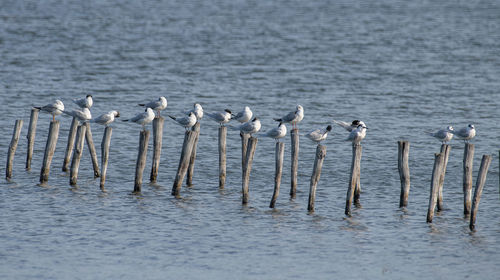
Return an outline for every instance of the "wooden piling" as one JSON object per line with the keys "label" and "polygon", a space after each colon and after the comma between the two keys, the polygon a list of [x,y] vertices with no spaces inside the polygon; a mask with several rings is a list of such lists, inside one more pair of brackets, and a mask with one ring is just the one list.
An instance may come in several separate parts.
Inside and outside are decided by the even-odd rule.
{"label": "wooden piling", "polygon": [[73,117],[68,136],[67,146],[66,147],[64,159],[62,169],[63,172],[67,172],[69,169],[70,161],[73,151],[77,129],[79,125],[79,122],[77,118]]}
{"label": "wooden piling", "polygon": [[277,142],[275,148],[275,178],[274,183],[275,181],[273,195],[270,204],[269,208],[274,208],[275,206],[276,201],[278,197],[280,188],[282,173],[283,163],[284,157],[285,143],[279,142]]}
{"label": "wooden piling", "polygon": [[192,145],[192,149],[190,157],[189,165],[187,170],[187,174],[186,185],[190,187],[191,186],[193,185],[193,181],[194,169],[197,151],[197,146],[199,138],[200,128],[200,123],[199,121],[192,127],[192,131],[196,132],[194,141]]}
{"label": "wooden piling", "polygon": [[194,130],[190,131],[186,131],[185,134],[183,145],[181,153],[178,167],[175,179],[173,185],[171,194],[175,196],[179,196],[182,184],[187,171],[192,159],[192,152],[194,151],[195,141],[199,132]]}
{"label": "wooden piling", "polygon": [[86,126],[84,124],[77,126],[77,131],[75,141],[75,146],[74,146],[72,158],[70,170],[70,185],[76,185],[78,176],[79,168],[80,163],[83,152],[85,138],[86,130]]}
{"label": "wooden piling", "polygon": [[436,206],[439,187],[439,181],[443,166],[444,162],[444,154],[442,153],[436,153],[432,175],[429,202],[427,216],[427,223],[432,223],[434,212]]}
{"label": "wooden piling", "polygon": [[317,146],[314,164],[313,168],[313,172],[311,177],[310,184],[309,198],[308,205],[308,211],[313,212],[314,208],[316,192],[317,185],[319,181],[321,173],[323,163],[324,159],[326,156],[326,146],[325,146],[318,144]]}
{"label": "wooden piling", "polygon": [[36,108],[32,108],[31,111],[27,137],[28,141],[27,148],[26,167],[25,165],[26,170],[31,170],[31,163],[33,154],[34,146],[36,131],[37,124],[39,112],[40,110]]}
{"label": "wooden piling", "polygon": [[49,132],[45,148],[44,156],[41,170],[40,175],[40,183],[43,184],[47,182],[50,171],[50,167],[51,163],[55,150],[57,142],[59,132],[60,122],[57,120],[50,122],[49,128]]}
{"label": "wooden piling", "polygon": [[243,192],[242,200],[242,204],[247,204],[249,199],[249,182],[251,169],[256,148],[258,140],[258,138],[252,137],[248,138],[247,151],[245,157],[245,161],[243,169],[242,184],[242,194]]}
{"label": "wooden piling", "polygon": [[351,206],[353,203],[354,196],[356,191],[356,187],[358,182],[358,178],[360,175],[360,166],[362,151],[362,146],[359,144],[353,144],[352,149],[352,161],[351,168],[349,185],[346,198],[345,215],[351,216]]}
{"label": "wooden piling", "polygon": [[297,183],[298,164],[299,148],[299,132],[298,128],[293,128],[290,133],[291,139],[291,183],[290,196],[294,199],[296,195]]}
{"label": "wooden piling", "polygon": [[407,207],[408,203],[409,194],[410,188],[410,182],[409,159],[409,155],[410,143],[407,141],[398,141],[398,168],[400,177],[401,185],[401,191],[400,198],[399,207]]}
{"label": "wooden piling", "polygon": [[108,126],[108,127],[105,128],[103,136],[101,143],[101,169],[100,184],[100,188],[103,192],[104,190],[104,186],[106,178],[109,154],[110,143],[112,132],[112,128]]}
{"label": "wooden piling", "polygon": [[475,226],[476,216],[481,196],[489,167],[489,166],[491,162],[491,156],[489,155],[483,155],[477,179],[471,211],[470,222],[470,230],[474,230]]}
{"label": "wooden piling", "polygon": [[93,140],[92,134],[89,121],[84,123],[86,127],[86,132],[85,137],[89,151],[91,156],[92,164],[94,172],[94,178],[96,178],[100,176],[100,171],[99,169],[97,155]]}
{"label": "wooden piling", "polygon": [[437,200],[437,210],[438,212],[443,210],[444,209],[443,202],[443,188],[445,176],[449,155],[449,154],[451,147],[449,144],[443,144],[442,143],[440,152],[444,155],[442,170],[442,171],[439,177],[439,184]]}
{"label": "wooden piling", "polygon": [[158,115],[153,121],[153,155],[151,171],[150,176],[150,182],[154,184],[157,180],[158,173],[160,161],[162,146],[162,138],[163,134],[164,118]]}
{"label": "wooden piling", "polygon": [[248,142],[248,140],[250,137],[250,135],[248,134],[244,134],[240,132],[240,135],[242,147],[242,155],[241,159],[242,163],[241,165],[242,169],[242,173],[243,175],[243,171],[245,164],[246,158],[246,154]]}
{"label": "wooden piling", "polygon": [[149,140],[150,132],[149,130],[142,130],[140,133],[139,146],[138,150],[138,154],[136,162],[135,176],[134,185],[134,193],[139,193],[141,192],[143,173],[146,164],[148,145]]}
{"label": "wooden piling", "polygon": [[475,148],[474,144],[469,143],[465,143],[464,149],[463,166],[463,184],[464,206],[464,215],[468,215],[471,213],[472,195],[472,180],[473,164],[473,160]]}
{"label": "wooden piling", "polygon": [[219,189],[223,189],[225,185],[226,177],[226,145],[227,127],[223,126],[220,126],[218,131],[218,135],[219,143],[218,141],[219,161]]}
{"label": "wooden piling", "polygon": [[6,168],[6,179],[8,180],[12,178],[12,168],[15,152],[16,151],[20,135],[23,124],[23,120],[16,120],[14,130],[11,141],[9,146],[7,159]]}

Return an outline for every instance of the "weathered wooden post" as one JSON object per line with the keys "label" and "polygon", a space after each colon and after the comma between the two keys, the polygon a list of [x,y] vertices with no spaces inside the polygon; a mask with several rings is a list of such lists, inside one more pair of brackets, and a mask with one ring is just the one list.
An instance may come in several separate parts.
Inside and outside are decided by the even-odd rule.
{"label": "weathered wooden post", "polygon": [[151,171],[150,176],[150,182],[154,184],[157,180],[158,173],[160,161],[162,146],[162,141],[164,121],[164,117],[158,116],[153,120],[153,155]]}
{"label": "weathered wooden post", "polygon": [[400,177],[401,185],[401,191],[400,198],[399,207],[407,207],[408,203],[409,194],[410,188],[410,182],[409,159],[409,155],[410,143],[407,141],[398,141],[398,168]]}
{"label": "weathered wooden post", "polygon": [[429,202],[427,216],[427,223],[432,223],[434,212],[436,206],[439,187],[439,181],[443,166],[444,162],[444,154],[442,153],[436,153],[432,175]]}
{"label": "weathered wooden post", "polygon": [[34,146],[38,117],[40,109],[34,108],[32,108],[31,111],[27,137],[28,141],[27,147],[26,168],[26,170],[31,170],[31,163],[33,154]]}
{"label": "weathered wooden post", "polygon": [[245,162],[243,167],[242,186],[242,194],[243,192],[242,200],[242,204],[245,204],[244,205],[248,203],[249,195],[249,182],[251,169],[256,148],[258,140],[258,138],[253,137],[249,137],[248,139],[247,150],[245,157]]}
{"label": "weathered wooden post", "polygon": [[285,143],[279,142],[276,143],[275,152],[275,179],[274,190],[272,198],[270,204],[270,208],[274,208],[275,206],[276,201],[278,197],[280,188],[282,173],[283,163],[284,157]]}
{"label": "weathered wooden post", "polygon": [[194,130],[189,131],[185,131],[185,135],[179,163],[175,179],[173,185],[171,194],[175,196],[179,196],[182,184],[183,181],[189,166],[192,159],[192,154],[194,147],[195,141],[199,132]]}
{"label": "weathered wooden post", "polygon": [[219,143],[218,141],[219,161],[219,189],[223,189],[225,185],[226,177],[226,145],[227,127],[223,126],[220,126],[218,131],[218,135]]}
{"label": "weathered wooden post", "polygon": [[325,146],[318,144],[317,146],[314,164],[313,171],[311,178],[310,185],[309,199],[308,206],[308,211],[314,212],[314,208],[316,192],[317,185],[319,181],[321,173],[323,163],[324,159],[326,156],[326,146]]}
{"label": "weathered wooden post", "polygon": [[103,136],[101,143],[101,170],[100,185],[100,189],[105,192],[104,186],[106,178],[107,169],[109,154],[110,141],[112,133],[112,128],[108,126],[108,127],[105,128]]}
{"label": "weathered wooden post", "polygon": [[475,190],[470,219],[470,230],[474,230],[475,226],[476,216],[481,196],[486,179],[487,174],[491,160],[491,156],[489,155],[483,155],[478,175],[476,182],[476,185]]}
{"label": "weathered wooden post", "polygon": [[100,171],[99,169],[97,155],[93,140],[92,134],[89,121],[84,123],[86,127],[86,132],[85,137],[87,144],[91,157],[94,173],[94,178],[96,178],[100,176]]}
{"label": "weathered wooden post", "polygon": [[291,183],[290,196],[294,199],[296,195],[297,183],[298,164],[299,148],[299,132],[298,128],[293,128],[290,133],[291,137]]}
{"label": "weathered wooden post", "polygon": [[9,146],[8,153],[6,168],[6,179],[8,180],[12,178],[12,168],[15,152],[16,151],[20,135],[23,123],[23,120],[16,120],[14,130],[11,141]]}
{"label": "weathered wooden post", "polygon": [[70,185],[76,185],[78,176],[80,160],[83,153],[84,144],[86,131],[86,126],[83,124],[77,127],[77,130],[74,150],[73,152],[70,170]]}
{"label": "weathered wooden post", "polygon": [[463,168],[463,183],[464,205],[464,215],[469,215],[471,210],[472,198],[472,182],[473,160],[475,147],[474,144],[465,143],[464,149]]}
{"label": "weathered wooden post", "polygon": [[74,147],[76,132],[79,125],[79,122],[77,118],[73,117],[68,136],[67,146],[66,147],[63,164],[62,169],[63,172],[67,172],[69,169],[70,161]]}
{"label": "weathered wooden post", "polygon": [[197,149],[197,145],[199,137],[200,129],[200,123],[199,121],[192,127],[192,131],[196,132],[194,141],[192,145],[193,145],[190,157],[189,166],[188,165],[186,184],[189,187],[193,185],[193,181],[194,169],[196,157]]}
{"label": "weathered wooden post", "polygon": [[40,175],[40,183],[43,184],[47,182],[50,171],[50,167],[51,163],[55,150],[57,142],[59,132],[60,122],[57,120],[51,122],[49,128],[49,132],[45,148],[44,156],[41,170]]}
{"label": "weathered wooden post", "polygon": [[442,170],[442,171],[439,177],[439,184],[437,200],[437,210],[438,212],[443,210],[444,209],[443,202],[443,188],[446,170],[449,156],[449,154],[451,147],[449,144],[443,144],[442,143],[440,152],[444,155]]}
{"label": "weathered wooden post", "polygon": [[136,164],[135,176],[134,185],[134,193],[139,193],[141,192],[143,173],[146,163],[147,154],[150,131],[148,130],[142,130],[140,133],[140,138],[139,143],[138,154]]}
{"label": "weathered wooden post", "polygon": [[[351,168],[349,185],[347,193],[346,200],[345,215],[351,216],[351,206],[353,203],[354,195],[355,197],[356,187],[358,182],[358,178],[360,175],[360,167],[362,151],[362,147],[361,144],[353,144],[352,149],[352,161]],[[358,201],[355,203],[357,204],[360,202]]]}

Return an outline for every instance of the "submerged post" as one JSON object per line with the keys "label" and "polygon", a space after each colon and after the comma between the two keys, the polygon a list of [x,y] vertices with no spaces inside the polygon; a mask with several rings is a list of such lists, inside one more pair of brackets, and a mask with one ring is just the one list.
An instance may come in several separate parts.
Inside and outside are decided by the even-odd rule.
{"label": "submerged post", "polygon": [[317,185],[319,181],[321,173],[323,163],[324,159],[326,156],[326,146],[325,146],[318,144],[317,146],[314,164],[313,169],[313,171],[310,182],[310,187],[308,207],[308,211],[313,212],[314,208],[316,192]]}
{"label": "submerged post", "polygon": [[86,127],[86,132],[85,137],[87,144],[91,157],[94,173],[94,178],[96,178],[100,176],[100,171],[99,169],[97,155],[93,140],[92,134],[89,121],[84,123]]}
{"label": "submerged post", "polygon": [[76,136],[75,145],[72,158],[70,172],[70,185],[76,185],[78,176],[80,160],[83,153],[84,144],[86,131],[86,126],[83,124],[78,126]]}
{"label": "submerged post", "polygon": [[45,148],[44,156],[41,170],[40,175],[40,184],[47,183],[50,170],[51,163],[55,150],[57,142],[59,132],[60,122],[57,120],[51,122],[49,128],[49,132]]}
{"label": "submerged post", "polygon": [[68,136],[67,146],[66,147],[64,159],[62,169],[63,172],[67,172],[69,169],[70,160],[72,155],[75,141],[76,132],[79,125],[79,122],[77,118],[73,117]]}
{"label": "submerged post", "polygon": [[[355,197],[356,187],[358,182],[358,178],[360,175],[360,165],[362,152],[362,148],[361,144],[353,144],[352,149],[352,161],[351,168],[349,185],[346,198],[345,215],[351,216],[351,206],[353,203],[354,195]],[[355,202],[359,204],[359,201]]]}
{"label": "submerged post", "polygon": [[162,138],[163,134],[164,118],[158,115],[153,121],[153,155],[151,171],[150,176],[150,182],[155,183],[157,180],[158,173],[160,161],[162,145]]}
{"label": "submerged post", "polygon": [[183,181],[189,166],[192,159],[192,154],[194,147],[195,141],[198,135],[198,131],[190,130],[192,131],[186,131],[185,134],[183,145],[181,153],[178,167],[175,179],[173,185],[171,194],[175,196],[179,196],[182,184]]}
{"label": "submerged post", "polygon": [[219,127],[218,135],[219,140],[218,144],[219,158],[219,189],[223,189],[225,184],[226,178],[226,143],[227,127],[223,126]]}
{"label": "submerged post", "polygon": [[428,207],[427,218],[427,223],[432,223],[434,212],[436,206],[439,187],[439,181],[443,166],[444,162],[444,154],[442,153],[436,153],[435,156],[434,167],[433,167],[431,183],[429,203]]}
{"label": "submerged post", "polygon": [[463,168],[463,184],[464,206],[464,215],[469,215],[471,211],[472,197],[472,182],[473,160],[475,147],[474,144],[465,143],[464,149]]}
{"label": "submerged post", "polygon": [[192,127],[192,131],[196,132],[194,136],[195,136],[194,142],[192,144],[192,150],[190,153],[190,158],[189,165],[187,170],[187,174],[186,185],[188,186],[192,186],[193,184],[193,179],[195,162],[196,158],[197,148],[197,144],[199,139],[200,127],[200,123],[199,121]]}
{"label": "submerged post", "polygon": [[258,139],[259,138],[251,137],[248,139],[247,150],[245,157],[245,161],[243,169],[242,186],[242,190],[243,194],[242,199],[242,204],[245,204],[244,205],[248,203],[249,195],[249,182],[251,169]]}
{"label": "submerged post", "polygon": [[142,130],[140,133],[140,138],[139,143],[138,154],[136,162],[135,176],[134,185],[134,193],[139,193],[141,192],[143,173],[146,163],[147,155],[147,151],[150,133],[150,131],[148,130]]}
{"label": "submerged post", "polygon": [[401,185],[401,191],[400,198],[399,207],[407,207],[410,188],[410,183],[409,160],[409,153],[410,143],[407,141],[398,141],[398,168],[400,177]]}
{"label": "submerged post", "polygon": [[26,167],[25,165],[26,170],[31,170],[31,162],[33,154],[34,146],[36,131],[37,124],[39,112],[40,110],[36,108],[32,108],[31,111],[27,137],[28,141],[27,148]]}
{"label": "submerged post", "polygon": [[293,128],[290,133],[291,137],[291,185],[290,194],[292,198],[295,198],[296,194],[297,184],[298,162],[299,148],[299,132],[298,128]]}
{"label": "submerged post", "polygon": [[279,142],[277,142],[275,148],[275,178],[274,183],[275,181],[273,195],[270,204],[270,208],[274,208],[275,206],[276,201],[278,197],[280,188],[282,173],[283,164],[284,156],[285,143]]}
{"label": "submerged post", "polygon": [[449,156],[449,154],[451,147],[449,144],[443,144],[442,143],[440,152],[443,153],[444,157],[443,162],[442,171],[439,178],[439,186],[437,200],[437,210],[438,212],[443,210],[444,209],[443,202],[443,188],[446,170]]}
{"label": "submerged post", "polygon": [[489,155],[483,155],[478,175],[476,182],[475,192],[474,193],[474,197],[471,210],[470,223],[469,228],[470,226],[470,230],[474,230],[475,226],[476,216],[481,196],[489,167],[489,166],[491,162],[491,156]]}
{"label": "submerged post", "polygon": [[16,151],[20,135],[23,123],[23,120],[16,120],[14,130],[11,141],[9,146],[8,153],[6,168],[6,178],[7,180],[11,179],[12,175],[12,168],[15,152]]}
{"label": "submerged post", "polygon": [[106,127],[104,131],[103,137],[101,143],[101,171],[100,184],[100,188],[103,192],[105,190],[104,186],[106,178],[107,169],[109,154],[110,141],[112,133],[112,128],[110,127]]}

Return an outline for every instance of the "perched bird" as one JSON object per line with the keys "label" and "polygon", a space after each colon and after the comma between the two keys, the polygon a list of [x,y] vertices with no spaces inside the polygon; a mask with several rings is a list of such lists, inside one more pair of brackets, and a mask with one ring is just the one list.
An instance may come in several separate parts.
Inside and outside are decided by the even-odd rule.
{"label": "perched bird", "polygon": [[354,130],[361,124],[366,126],[364,122],[359,120],[353,120],[352,123],[349,124],[349,123],[342,121],[333,120],[333,122],[337,124],[345,129],[350,132]]}
{"label": "perched bird", "polygon": [[112,123],[115,119],[116,118],[120,117],[120,113],[117,111],[110,111],[107,113],[103,114],[96,118],[91,120],[91,122],[94,122],[101,125],[108,126],[108,124]]}
{"label": "perched bird", "polygon": [[330,125],[329,125],[324,129],[317,129],[312,131],[307,134],[305,136],[314,142],[319,143],[327,138],[328,133],[332,130],[332,126]]}
{"label": "perched bird", "polygon": [[53,121],[55,121],[55,116],[58,115],[62,114],[62,113],[64,110],[64,106],[63,102],[59,100],[55,100],[55,102],[48,104],[42,107],[33,107],[35,108],[48,113],[52,115],[53,117]]}
{"label": "perched bird", "polygon": [[92,107],[93,103],[92,95],[88,94],[87,94],[85,98],[79,99],[75,99],[72,101],[76,104],[81,108],[86,108],[90,109]]}
{"label": "perched bird", "polygon": [[476,133],[476,132],[475,128],[473,124],[468,124],[468,126],[459,130],[455,130],[452,132],[458,139],[463,140],[464,140],[464,142],[468,143],[469,140],[475,137]]}
{"label": "perched bird", "polygon": [[272,138],[273,138],[277,141],[275,142],[279,142],[279,138],[280,139],[286,136],[287,130],[286,125],[282,123],[279,123],[278,127],[276,127],[266,132],[265,136]]}
{"label": "perched bird", "polygon": [[145,106],[146,108],[150,108],[155,111],[157,112],[158,116],[160,116],[160,111],[165,109],[167,106],[167,100],[164,96],[160,97],[156,100],[145,104],[137,104],[140,106]]}
{"label": "perched bird", "polygon": [[303,119],[304,115],[304,110],[302,106],[301,105],[297,105],[296,108],[296,110],[291,112],[284,116],[280,118],[274,118],[275,121],[278,121],[284,123],[290,123],[292,124],[292,128],[296,128],[298,123]]}
{"label": "perched bird", "polygon": [[145,129],[145,125],[151,122],[155,118],[155,114],[153,110],[150,108],[146,108],[144,112],[136,115],[136,116],[130,119],[125,119],[121,121],[127,122],[126,121],[134,122],[138,124],[141,124],[143,128],[144,131]]}
{"label": "perched bird", "polygon": [[197,103],[195,103],[193,107],[193,109],[183,112],[188,115],[192,112],[196,115],[195,116],[198,121],[202,119],[204,114],[203,111],[203,109],[201,105]]}
{"label": "perched bird", "polygon": [[250,134],[251,137],[253,135],[251,134],[257,133],[261,128],[261,123],[258,117],[254,117],[251,121],[246,122],[240,125],[238,128],[242,134]]}
{"label": "perched bird", "polygon": [[364,139],[366,135],[366,131],[368,128],[363,124],[359,124],[357,128],[351,131],[349,135],[345,140],[345,141],[349,141],[353,142],[354,145],[359,145],[360,142]]}
{"label": "perched bird", "polygon": [[446,129],[441,129],[436,132],[432,133],[429,133],[429,135],[436,138],[442,142],[444,144],[451,140],[452,139],[454,134],[453,133],[454,130],[452,126],[448,126]]}
{"label": "perched bird", "polygon": [[225,109],[223,112],[205,113],[205,115],[217,122],[222,126],[226,123],[227,123],[231,120],[232,114],[230,110],[229,109]]}
{"label": "perched bird", "polygon": [[85,107],[80,110],[77,109],[70,112],[66,111],[63,111],[63,113],[74,117],[77,119],[82,122],[86,122],[91,120],[92,118],[89,108]]}
{"label": "perched bird", "polygon": [[238,112],[235,116],[233,113],[232,118],[233,119],[234,119],[242,123],[246,122],[252,119],[253,113],[248,106],[245,106],[244,110],[240,112]]}
{"label": "perched bird", "polygon": [[197,118],[194,112],[190,112],[188,116],[180,118],[179,118],[172,116],[169,115],[169,117],[173,119],[178,124],[182,126],[187,130],[196,124],[197,120]]}

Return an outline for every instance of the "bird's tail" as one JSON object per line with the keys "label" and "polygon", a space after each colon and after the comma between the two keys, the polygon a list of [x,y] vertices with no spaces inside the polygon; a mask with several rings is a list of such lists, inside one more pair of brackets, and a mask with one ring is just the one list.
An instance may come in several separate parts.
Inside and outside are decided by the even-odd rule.
{"label": "bird's tail", "polygon": [[282,118],[273,118],[274,121],[282,122]]}
{"label": "bird's tail", "polygon": [[145,106],[145,104],[137,104],[140,106]]}
{"label": "bird's tail", "polygon": [[63,110],[58,110],[65,114],[72,116],[74,116],[72,114],[68,112]]}
{"label": "bird's tail", "polygon": [[40,110],[41,110],[42,107],[38,107],[34,106],[33,108]]}
{"label": "bird's tail", "polygon": [[121,121],[125,122],[129,121],[129,119],[122,119]]}
{"label": "bird's tail", "polygon": [[176,120],[176,117],[169,115],[168,115],[171,119]]}

